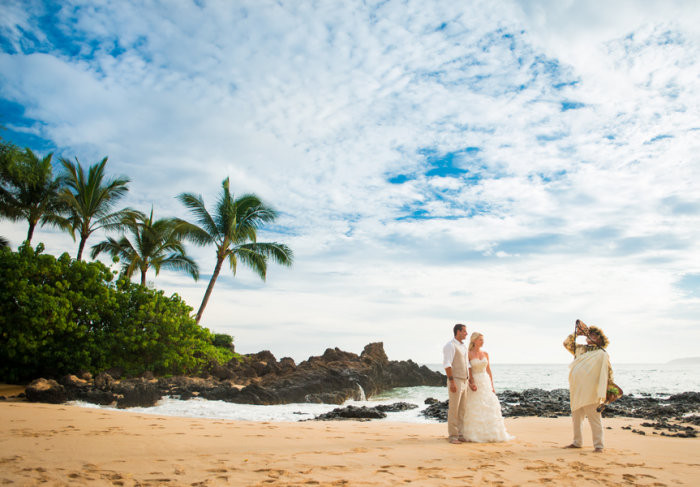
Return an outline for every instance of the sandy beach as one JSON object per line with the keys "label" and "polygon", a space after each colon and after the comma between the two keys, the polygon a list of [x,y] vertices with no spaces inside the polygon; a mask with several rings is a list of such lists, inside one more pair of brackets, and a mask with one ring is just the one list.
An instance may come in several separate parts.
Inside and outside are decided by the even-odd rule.
{"label": "sandy beach", "polygon": [[451,445],[445,441],[445,425],[380,422],[311,422],[293,423],[245,422],[169,417],[69,406],[8,401],[0,403],[0,483],[15,485],[194,485],[417,485],[539,485],[700,485],[700,440],[661,437],[648,430],[645,437],[620,428],[629,425],[639,429],[640,420],[617,418],[605,420],[607,449],[604,454],[593,454],[589,443],[580,450],[561,449],[570,439],[570,418],[507,418],[507,429],[518,438],[508,443]]}

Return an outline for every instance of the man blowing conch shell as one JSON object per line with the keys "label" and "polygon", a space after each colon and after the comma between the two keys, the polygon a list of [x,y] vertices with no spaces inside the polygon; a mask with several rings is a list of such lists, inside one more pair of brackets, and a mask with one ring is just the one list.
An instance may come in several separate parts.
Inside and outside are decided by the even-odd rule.
{"label": "man blowing conch shell", "polygon": [[[568,336],[563,345],[568,351],[574,355],[574,361],[569,365],[570,403],[573,426],[573,442],[565,448],[582,448],[582,422],[587,416],[592,432],[594,451],[600,452],[604,449],[601,413],[597,407],[605,403],[608,383],[613,383],[613,375],[608,354],[605,350],[609,342],[602,330],[594,326],[588,327],[581,321],[577,320],[575,333]],[[587,345],[576,345],[575,340],[577,335],[585,335],[587,339]]]}

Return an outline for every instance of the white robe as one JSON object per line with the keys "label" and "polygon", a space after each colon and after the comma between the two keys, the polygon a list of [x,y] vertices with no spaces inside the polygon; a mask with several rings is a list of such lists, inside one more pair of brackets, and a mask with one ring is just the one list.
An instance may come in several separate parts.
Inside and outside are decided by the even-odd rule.
{"label": "white robe", "polygon": [[610,367],[608,354],[603,349],[598,349],[580,355],[569,365],[570,402],[571,410],[574,411],[582,407],[592,404],[599,405],[605,401],[608,382],[608,371]]}

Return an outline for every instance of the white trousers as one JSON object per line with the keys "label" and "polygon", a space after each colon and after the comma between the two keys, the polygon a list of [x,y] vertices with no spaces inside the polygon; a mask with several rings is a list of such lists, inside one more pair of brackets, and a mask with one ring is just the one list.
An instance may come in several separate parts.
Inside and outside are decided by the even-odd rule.
{"label": "white trousers", "polygon": [[449,381],[448,382],[449,403],[448,410],[448,433],[450,439],[456,439],[463,436],[464,424],[464,418],[466,410],[467,393],[468,387],[466,379],[454,378],[454,383],[457,389],[455,393],[451,391]]}
{"label": "white trousers", "polygon": [[587,417],[592,431],[593,446],[596,448],[603,448],[603,430],[601,418],[601,413],[596,411],[597,405],[595,404],[591,404],[572,411],[573,433],[573,444],[578,447],[581,447],[583,443],[582,438],[582,424],[585,417]]}

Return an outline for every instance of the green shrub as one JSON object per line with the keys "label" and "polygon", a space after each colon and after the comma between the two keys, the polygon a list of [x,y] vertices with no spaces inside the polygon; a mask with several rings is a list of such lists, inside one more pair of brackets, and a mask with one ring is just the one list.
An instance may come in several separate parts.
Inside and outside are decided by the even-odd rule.
{"label": "green shrub", "polygon": [[213,336],[212,343],[214,346],[231,350],[233,350],[233,336],[226,334],[214,334]]}
{"label": "green shrub", "polygon": [[214,335],[198,325],[190,314],[192,310],[178,295],[167,297],[163,292],[146,288],[121,278],[114,282],[113,273],[101,263],[76,261],[64,254],[57,259],[50,255],[42,255],[43,247],[41,243],[35,250],[25,244],[16,252],[0,248],[0,380],[11,382],[25,381],[39,376],[56,377],[67,373],[87,370],[95,373],[117,366],[130,376],[149,371],[159,374],[194,373],[211,361],[226,362],[232,358],[232,352],[214,345]]}

